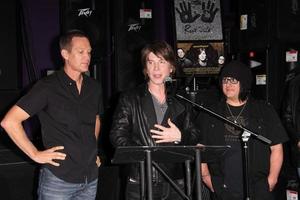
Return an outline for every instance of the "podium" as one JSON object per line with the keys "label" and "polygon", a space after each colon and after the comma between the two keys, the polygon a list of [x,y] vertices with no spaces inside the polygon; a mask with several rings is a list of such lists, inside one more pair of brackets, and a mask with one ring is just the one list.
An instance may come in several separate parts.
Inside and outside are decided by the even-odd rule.
{"label": "podium", "polygon": [[[200,165],[201,161],[201,157],[204,156],[206,162],[210,162],[217,159],[222,156],[230,146],[122,146],[117,148],[111,163],[119,164],[140,163],[140,173],[141,195],[141,199],[145,198],[144,197],[145,185],[147,186],[147,200],[153,200],[152,189],[152,165],[162,174],[181,196],[188,200],[191,200],[191,183],[190,162],[194,160],[196,175],[196,190],[197,200],[202,200],[201,188],[202,188],[201,174]],[[185,193],[179,189],[172,179],[158,166],[156,162],[161,163],[185,163],[186,171],[186,180],[187,192]],[[146,179],[145,181],[145,170],[146,172]]]}

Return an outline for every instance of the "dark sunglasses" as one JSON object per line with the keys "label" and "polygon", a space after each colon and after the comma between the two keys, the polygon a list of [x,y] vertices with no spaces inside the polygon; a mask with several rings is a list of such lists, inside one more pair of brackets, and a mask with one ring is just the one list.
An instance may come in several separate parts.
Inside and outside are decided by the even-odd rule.
{"label": "dark sunglasses", "polygon": [[229,84],[227,83],[233,84],[237,84],[239,81],[237,79],[230,77],[224,77],[222,80],[222,84]]}

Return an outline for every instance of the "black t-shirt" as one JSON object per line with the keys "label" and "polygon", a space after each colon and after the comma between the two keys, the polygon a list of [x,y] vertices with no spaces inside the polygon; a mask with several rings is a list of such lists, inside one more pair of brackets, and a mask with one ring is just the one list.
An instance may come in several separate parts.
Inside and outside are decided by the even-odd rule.
{"label": "black t-shirt", "polygon": [[55,160],[60,164],[59,168],[48,164],[44,165],[55,174],[59,178],[68,182],[77,183],[83,182],[87,179],[88,183],[98,177],[98,169],[96,164],[97,148],[97,143],[95,135],[95,123],[96,115],[100,115],[103,113],[102,94],[101,88],[98,82],[83,74],[83,81],[80,95],[77,89],[75,81],[68,77],[64,70],[61,70],[41,80],[23,97],[16,103],[31,116],[37,114],[41,124],[41,130],[44,147],[47,149],[56,146],[64,146],[62,152],[66,153],[66,160]]}
{"label": "black t-shirt", "polygon": [[[251,136],[248,143],[249,163],[249,177],[250,181],[249,188],[251,195],[254,195],[254,198],[260,197],[264,194],[269,194],[267,183],[267,179],[270,169],[270,156],[271,154],[270,147],[274,145],[286,142],[288,138],[279,118],[272,105],[264,101],[256,100],[249,98],[242,116],[247,123],[245,128],[249,129],[252,132],[271,140],[271,144],[262,141],[258,138],[254,136]],[[215,117],[205,114],[202,115],[199,115],[198,120],[201,124],[200,127],[203,134],[203,144],[208,145],[226,145],[224,134],[225,131],[224,122]],[[225,158],[228,152],[226,150],[226,153],[221,155],[215,154],[217,159],[208,162],[209,167],[215,191],[219,195],[224,195],[224,181],[225,171]],[[225,100],[221,101],[211,107],[212,110],[223,116],[229,116]],[[256,190],[257,185],[261,190]],[[232,163],[233,166],[236,163]]]}
{"label": "black t-shirt", "polygon": [[[243,199],[243,172],[244,174],[243,156],[242,141],[241,139],[242,131],[234,127],[227,124],[223,124],[225,128],[224,135],[226,145],[230,145],[232,147],[226,152],[225,157],[224,182],[225,186],[229,192],[239,196]],[[247,118],[247,105],[237,106],[232,106],[228,105],[227,109],[225,114],[226,118],[232,121],[236,121],[239,124],[245,127],[248,125]]]}

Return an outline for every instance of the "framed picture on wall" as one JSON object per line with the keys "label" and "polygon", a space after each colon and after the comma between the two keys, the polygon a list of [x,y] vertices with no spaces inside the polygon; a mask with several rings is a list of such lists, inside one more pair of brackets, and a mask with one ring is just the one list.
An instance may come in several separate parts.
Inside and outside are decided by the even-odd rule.
{"label": "framed picture on wall", "polygon": [[174,8],[176,28],[176,34],[177,40],[181,41],[210,40],[223,40],[221,17],[220,0],[174,0]]}
{"label": "framed picture on wall", "polygon": [[196,75],[203,75],[207,76],[214,75],[218,74],[225,61],[224,53],[223,42],[206,42],[200,41],[202,42],[196,41],[198,42],[183,42],[177,43],[177,77]]}

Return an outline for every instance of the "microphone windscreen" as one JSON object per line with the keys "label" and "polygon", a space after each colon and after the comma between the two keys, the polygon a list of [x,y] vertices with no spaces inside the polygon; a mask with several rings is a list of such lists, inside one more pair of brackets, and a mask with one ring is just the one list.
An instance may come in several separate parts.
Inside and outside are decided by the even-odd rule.
{"label": "microphone windscreen", "polygon": [[168,83],[166,82],[171,83],[172,83],[172,78],[169,76],[168,76],[164,79],[164,83]]}

